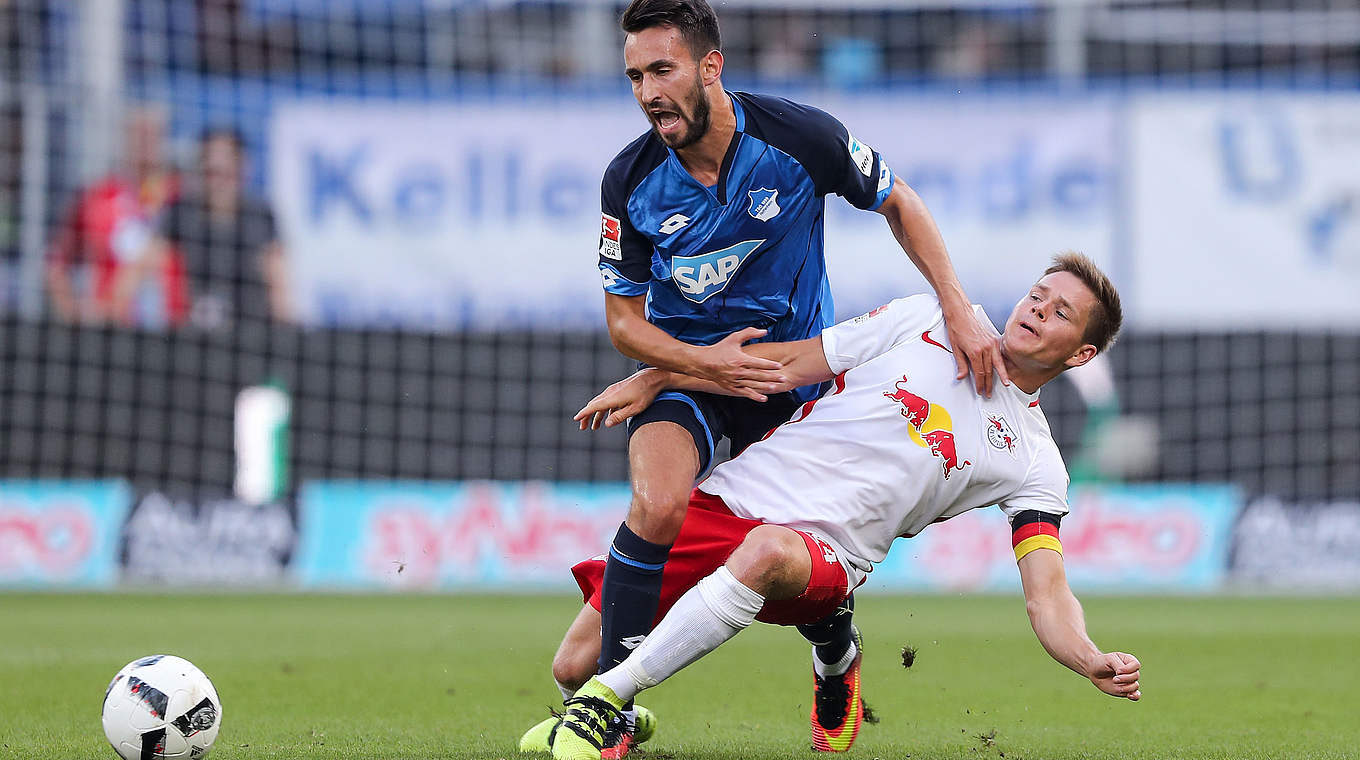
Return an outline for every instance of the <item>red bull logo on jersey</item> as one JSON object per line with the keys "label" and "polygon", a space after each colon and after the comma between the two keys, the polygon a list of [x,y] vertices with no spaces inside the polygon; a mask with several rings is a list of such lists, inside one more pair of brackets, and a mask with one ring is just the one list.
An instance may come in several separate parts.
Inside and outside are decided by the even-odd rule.
{"label": "red bull logo on jersey", "polygon": [[908,390],[908,376],[904,376],[894,384],[894,390],[884,392],[883,396],[900,405],[899,413],[909,422],[908,434],[913,443],[930,450],[932,455],[942,460],[944,478],[948,481],[951,472],[961,470],[971,465],[971,461],[959,458],[952,427],[952,419],[947,410]]}
{"label": "red bull logo on jersey", "polygon": [[891,392],[884,392],[884,396],[898,402],[903,407],[899,411],[912,425],[919,433],[930,415],[930,405],[928,401],[912,393],[903,386],[907,381],[905,374],[902,379],[895,384],[895,390]]}
{"label": "red bull logo on jersey", "polygon": [[724,249],[694,256],[677,256],[671,258],[672,278],[678,288],[687,299],[696,303],[702,303],[726,288],[732,277],[752,253],[763,244],[765,240],[752,240],[742,242]]}
{"label": "red bull logo on jersey", "polygon": [[933,455],[943,460],[943,474],[947,481],[952,470],[961,470],[966,466],[972,465],[967,459],[960,462],[956,448],[953,434],[950,430],[938,429],[924,433],[923,436]]}

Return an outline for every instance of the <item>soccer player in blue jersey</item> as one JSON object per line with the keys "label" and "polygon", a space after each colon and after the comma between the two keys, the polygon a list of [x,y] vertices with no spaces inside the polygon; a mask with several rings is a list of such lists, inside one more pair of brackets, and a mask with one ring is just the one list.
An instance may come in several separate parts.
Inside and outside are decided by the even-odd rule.
{"label": "soccer player in blue jersey", "polygon": [[[783,379],[779,362],[757,359],[739,350],[743,342],[759,339],[790,341],[816,336],[834,321],[823,253],[824,196],[837,193],[859,208],[882,213],[897,240],[940,297],[961,380],[971,368],[978,391],[989,396],[995,370],[1008,383],[997,342],[977,320],[954,271],[939,232],[920,198],[869,148],[826,112],[780,98],[724,90],[721,79],[723,58],[716,15],[704,0],[634,0],[623,13],[625,73],[652,128],[621,151],[603,175],[599,257],[610,336],[620,352],[645,364],[712,381],[741,397],[669,390],[629,423],[629,465],[634,498],[612,544],[603,581],[600,671],[620,663],[653,627],[667,554],[680,529],[695,479],[711,465],[716,445],[726,436],[734,455],[785,420],[801,404],[819,396],[820,385],[767,396],[764,392]],[[863,718],[856,687],[860,657],[849,610],[799,630],[814,644],[814,745],[819,731],[840,734]],[[606,750],[604,757],[618,757],[651,729],[649,724]],[[524,749],[538,746],[526,733]]]}

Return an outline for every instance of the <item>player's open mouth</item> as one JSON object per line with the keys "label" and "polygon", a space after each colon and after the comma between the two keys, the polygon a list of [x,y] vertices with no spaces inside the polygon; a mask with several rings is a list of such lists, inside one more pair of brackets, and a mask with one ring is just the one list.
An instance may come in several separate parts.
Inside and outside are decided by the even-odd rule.
{"label": "player's open mouth", "polygon": [[1022,328],[1031,332],[1037,337],[1038,335],[1037,331],[1026,323],[1022,322],[1018,324]]}
{"label": "player's open mouth", "polygon": [[680,120],[680,116],[673,112],[664,111],[662,112],[654,112],[653,116],[659,128],[665,131],[669,131],[679,124]]}

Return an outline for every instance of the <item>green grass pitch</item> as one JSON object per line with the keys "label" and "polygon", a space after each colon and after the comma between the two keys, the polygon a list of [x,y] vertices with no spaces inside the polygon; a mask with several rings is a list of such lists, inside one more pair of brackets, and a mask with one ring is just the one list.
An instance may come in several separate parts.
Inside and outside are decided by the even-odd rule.
{"label": "green grass pitch", "polygon": [[[185,656],[211,675],[224,702],[224,726],[211,756],[217,760],[248,758],[517,758],[517,737],[559,699],[547,669],[557,641],[579,604],[563,596],[82,595],[0,593],[0,758],[116,758],[101,734],[99,712],[105,685],[119,667],[138,656],[161,652]],[[882,721],[865,727],[849,758],[1053,760],[1067,758],[1360,758],[1360,599],[1278,599],[1195,597],[1086,599],[1089,628],[1098,644],[1135,653],[1144,662],[1143,702],[1135,704],[1109,698],[1051,660],[1033,638],[1019,597],[861,595],[857,617],[866,639],[865,696]],[[807,648],[794,630],[757,625],[640,700],[659,713],[659,729],[644,758],[810,758],[807,717],[811,689]],[[913,668],[902,668],[903,645],[919,650]]]}

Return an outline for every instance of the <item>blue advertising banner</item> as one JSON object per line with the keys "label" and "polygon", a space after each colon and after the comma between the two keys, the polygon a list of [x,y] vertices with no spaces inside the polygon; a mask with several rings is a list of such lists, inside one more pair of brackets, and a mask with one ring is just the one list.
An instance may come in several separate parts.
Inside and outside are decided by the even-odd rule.
{"label": "blue advertising banner", "polygon": [[571,564],[605,552],[627,509],[630,493],[627,484],[575,484],[487,482],[441,483],[334,481],[306,483],[299,494],[300,542],[293,566],[297,581],[305,587],[346,587],[474,590],[491,587],[575,588],[568,570]]}
{"label": "blue advertising banner", "polygon": [[[1330,329],[1360,323],[1360,182],[1354,168],[1360,164],[1360,99],[1353,94],[1249,93],[1190,94],[1146,93],[1133,98],[1127,125],[1133,161],[1128,161],[1128,220],[1130,261],[1135,262],[1125,307],[1139,325],[1171,330],[1240,330],[1246,327]],[[1271,292],[1271,299],[1240,297],[1254,292]],[[1231,252],[1231,266],[1223,266],[1223,252]]]}
{"label": "blue advertising banner", "polygon": [[[386,326],[426,330],[537,328],[599,329],[604,325],[597,255],[601,232],[599,190],[602,173],[614,155],[648,127],[631,98],[472,100],[432,103],[334,98],[281,101],[270,112],[269,194],[278,219],[301,320],[315,326]],[[974,301],[1005,310],[1013,304],[1018,283],[1027,283],[1059,249],[1082,249],[1109,266],[1116,226],[1118,118],[1114,100],[1031,97],[981,99],[849,95],[810,103],[833,112],[855,137],[879,151],[893,170],[921,193],[946,236],[954,264]],[[832,196],[827,198],[826,237],[828,266],[839,317],[847,318],[928,286],[908,261],[883,219]],[[543,124],[552,124],[552,140],[543,140]]]}
{"label": "blue advertising banner", "polygon": [[[603,553],[629,504],[627,484],[473,483],[388,483],[355,481],[308,483],[300,494],[300,545],[293,568],[303,587],[420,589],[573,588],[568,568],[577,561]],[[1210,590],[1223,584],[1234,521],[1241,504],[1238,491],[1230,486],[1135,485],[1074,487],[1071,497],[1072,510],[1061,530],[1068,576],[1074,588],[1105,591]],[[865,590],[919,591],[1019,589],[1007,522],[999,509],[981,509],[933,526],[914,539],[898,541],[888,559],[870,575]]]}
{"label": "blue advertising banner", "polygon": [[[1070,514],[1062,520],[1061,534],[1067,578],[1074,589],[1125,592],[1211,590],[1220,586],[1225,578],[1234,522],[1242,502],[1236,488],[1224,485],[1150,485],[1074,486],[1070,493]],[[1018,590],[1020,586],[1007,521],[999,508],[975,510],[931,527],[911,540],[899,540],[886,560],[869,577],[865,588],[903,590]]]}
{"label": "blue advertising banner", "polygon": [[0,481],[0,587],[102,587],[112,585],[117,578],[119,535],[132,498],[130,488],[121,481]]}

